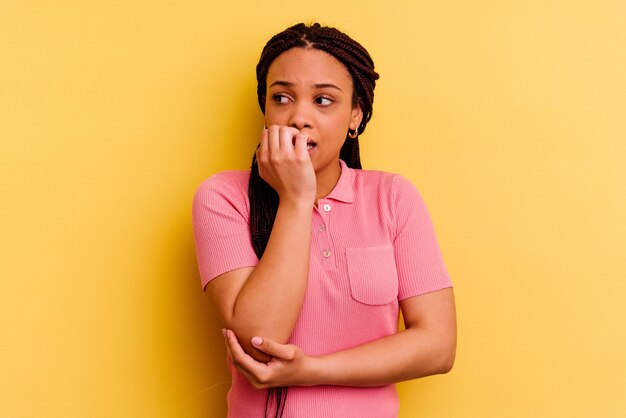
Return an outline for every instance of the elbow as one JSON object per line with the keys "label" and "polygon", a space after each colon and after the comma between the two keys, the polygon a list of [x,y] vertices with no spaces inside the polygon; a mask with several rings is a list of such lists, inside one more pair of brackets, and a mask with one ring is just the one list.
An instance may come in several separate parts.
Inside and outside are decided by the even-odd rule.
{"label": "elbow", "polygon": [[454,344],[449,346],[443,347],[440,351],[439,360],[438,358],[437,365],[436,374],[445,374],[449,373],[452,369],[454,365],[456,354],[456,348]]}
{"label": "elbow", "polygon": [[265,353],[259,350],[251,344],[252,337],[262,335],[262,334],[243,326],[241,326],[233,321],[226,324],[226,328],[230,329],[234,334],[239,344],[245,353],[249,355],[258,362],[267,363],[273,358]]}
{"label": "elbow", "polygon": [[446,357],[442,360],[439,366],[438,373],[439,374],[445,374],[449,373],[452,369],[454,364],[454,355]]}

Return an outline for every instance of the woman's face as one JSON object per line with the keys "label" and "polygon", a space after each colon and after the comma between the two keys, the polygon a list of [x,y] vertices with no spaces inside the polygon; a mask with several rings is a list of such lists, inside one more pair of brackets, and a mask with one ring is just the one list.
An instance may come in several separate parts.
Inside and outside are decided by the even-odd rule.
{"label": "woman's face", "polygon": [[334,57],[326,52],[314,49],[293,48],[279,55],[273,62],[268,70],[265,112],[266,126],[277,125],[291,126],[309,134],[313,146],[309,151],[313,167],[319,179],[321,173],[337,171],[339,154],[349,129],[354,130],[359,126],[363,115],[360,106],[352,107],[353,84],[351,76],[346,67]]}

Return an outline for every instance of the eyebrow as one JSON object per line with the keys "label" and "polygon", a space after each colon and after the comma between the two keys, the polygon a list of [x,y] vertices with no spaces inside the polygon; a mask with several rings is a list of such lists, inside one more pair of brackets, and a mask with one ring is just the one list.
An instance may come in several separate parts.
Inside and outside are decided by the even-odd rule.
{"label": "eyebrow", "polygon": [[[312,86],[318,89],[325,88],[333,88],[342,91],[339,87],[331,83],[318,83]],[[272,87],[276,85],[289,87],[293,87],[294,84],[290,82],[279,80],[278,80],[274,82],[268,87]]]}

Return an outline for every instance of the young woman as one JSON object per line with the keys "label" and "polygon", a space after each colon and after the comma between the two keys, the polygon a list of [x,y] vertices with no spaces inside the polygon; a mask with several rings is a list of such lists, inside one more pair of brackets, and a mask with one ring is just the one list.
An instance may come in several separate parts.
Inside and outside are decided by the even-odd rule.
{"label": "young woman", "polygon": [[[383,172],[361,170],[358,139],[371,117],[376,74],[370,54],[359,44],[335,28],[298,24],[274,36],[265,46],[257,67],[258,100],[266,121],[250,171],[229,171],[214,175],[202,184],[194,197],[193,213],[195,241],[202,282],[221,317],[233,383],[228,395],[228,416],[237,418],[275,416],[305,418],[312,417],[397,417],[399,406],[394,383],[449,371],[454,361],[456,342],[455,308],[451,282],[443,262],[428,212],[416,188],[402,176]],[[399,308],[404,318],[405,331],[398,332]]]}

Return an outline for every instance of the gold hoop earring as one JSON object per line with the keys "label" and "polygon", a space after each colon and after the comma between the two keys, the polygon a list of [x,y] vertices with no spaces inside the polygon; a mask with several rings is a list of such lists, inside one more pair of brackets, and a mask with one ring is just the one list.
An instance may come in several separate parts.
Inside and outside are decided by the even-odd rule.
{"label": "gold hoop earring", "polygon": [[349,130],[348,133],[348,137],[351,139],[356,139],[358,136],[358,126],[357,129],[356,128],[352,134]]}

